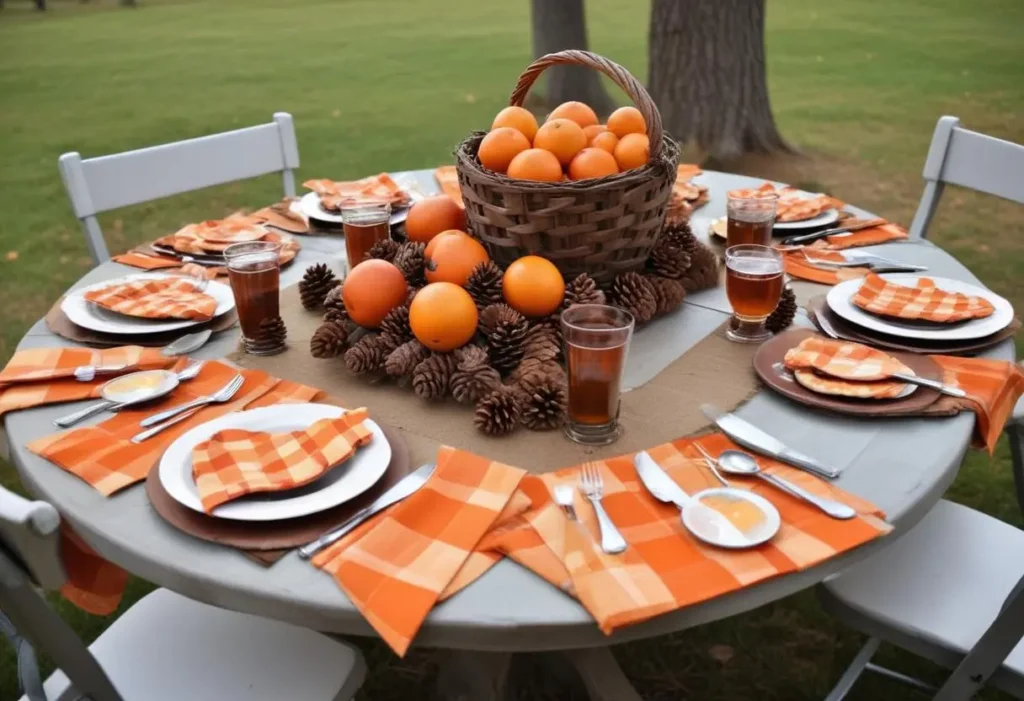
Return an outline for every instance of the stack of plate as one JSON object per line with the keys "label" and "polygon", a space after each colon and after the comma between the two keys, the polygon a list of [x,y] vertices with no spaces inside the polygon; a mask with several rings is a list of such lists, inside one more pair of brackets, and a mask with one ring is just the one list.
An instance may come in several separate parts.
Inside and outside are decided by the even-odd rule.
{"label": "stack of plate", "polygon": [[227,265],[223,252],[233,244],[257,241],[281,243],[279,258],[282,266],[292,261],[302,246],[288,234],[270,230],[261,223],[243,215],[233,215],[221,220],[211,220],[186,226],[174,233],[157,239],[149,246],[158,254],[205,266],[220,267]]}
{"label": "stack of plate", "polygon": [[[836,223],[839,219],[839,210],[831,208],[816,214],[812,214],[804,218],[783,222],[776,221],[773,227],[773,235],[794,235],[803,230],[827,227]],[[708,232],[712,238],[717,238],[723,241],[727,238],[727,217],[722,217],[712,220]],[[796,191],[789,196],[809,201],[824,197],[819,193],[812,193],[804,191]]]}

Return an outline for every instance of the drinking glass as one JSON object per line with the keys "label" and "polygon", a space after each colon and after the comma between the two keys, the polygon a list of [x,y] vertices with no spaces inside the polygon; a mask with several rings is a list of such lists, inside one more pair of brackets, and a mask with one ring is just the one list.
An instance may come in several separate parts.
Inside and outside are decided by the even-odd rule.
{"label": "drinking glass", "polygon": [[279,255],[281,243],[257,241],[230,245],[224,252],[227,264],[230,285],[235,299],[236,309],[242,333],[243,345],[246,352],[256,355],[270,355],[283,351],[283,344],[268,343],[261,332],[261,325],[265,320],[279,317],[280,267]]}
{"label": "drinking glass", "polygon": [[388,202],[372,203],[364,203],[342,204],[341,213],[349,270],[361,262],[374,244],[390,237],[390,224],[391,206]]}
{"label": "drinking glass", "polygon": [[772,336],[763,323],[779,304],[783,287],[783,262],[781,253],[775,249],[764,245],[745,244],[729,247],[726,251],[726,293],[734,314],[732,324],[726,335],[732,341],[756,343],[768,340]]}
{"label": "drinking glass", "polygon": [[565,430],[567,436],[576,442],[595,445],[604,445],[615,441],[622,432],[618,421],[621,381],[629,345],[635,323],[632,314],[614,307],[596,304],[572,306],[561,315],[568,379],[568,406]]}
{"label": "drinking glass", "polygon": [[727,247],[746,244],[769,245],[775,220],[778,200],[778,193],[748,189],[728,191],[727,196]]}

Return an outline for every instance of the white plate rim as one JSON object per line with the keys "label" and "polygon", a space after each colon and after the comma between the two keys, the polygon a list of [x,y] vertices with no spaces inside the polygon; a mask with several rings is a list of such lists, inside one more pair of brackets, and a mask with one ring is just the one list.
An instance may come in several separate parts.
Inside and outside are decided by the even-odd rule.
{"label": "white plate rim", "polygon": [[[296,211],[309,220],[321,221],[336,224],[342,224],[341,214],[334,214],[323,209],[320,204],[320,195],[315,192],[308,192],[299,199]],[[388,225],[393,226],[406,221],[409,207],[403,207],[392,210]],[[410,198],[413,202],[419,199],[410,192]]]}
{"label": "white plate rim", "polygon": [[884,273],[879,276],[885,280],[904,285],[914,285],[920,277],[932,279],[937,286],[948,291],[983,297],[995,306],[993,314],[986,318],[972,320],[952,328],[919,329],[888,323],[885,319],[862,310],[852,303],[851,299],[863,282],[863,277],[845,281],[832,288],[826,296],[826,302],[831,309],[842,318],[860,327],[894,336],[924,340],[950,341],[955,340],[970,340],[989,336],[1002,330],[1012,322],[1014,317],[1013,307],[1008,300],[985,288],[955,279],[916,273]]}
{"label": "white plate rim", "polygon": [[[79,326],[99,332],[123,335],[138,335],[164,332],[188,327],[208,322],[199,320],[180,320],[174,321],[150,320],[134,317],[103,309],[85,300],[84,296],[86,292],[140,279],[165,279],[179,276],[157,273],[141,273],[114,278],[77,289],[67,294],[61,302],[61,308],[70,321]],[[205,291],[218,301],[213,318],[220,316],[235,308],[234,296],[229,286],[219,282],[210,280]]]}
{"label": "white plate rim", "polygon": [[700,541],[712,546],[732,550],[744,550],[760,546],[775,537],[781,528],[781,516],[775,506],[767,499],[755,493],[731,487],[716,487],[702,490],[692,495],[691,499],[698,500],[704,496],[725,492],[731,494],[737,494],[749,500],[758,506],[766,516],[769,522],[766,532],[762,537],[755,539],[744,545],[732,545],[706,538],[699,534],[696,529],[692,529],[687,522],[687,509],[683,509],[680,515],[683,524],[687,531]]}
{"label": "white plate rim", "polygon": [[[369,444],[361,448],[349,462],[344,474],[325,488],[291,498],[262,501],[246,499],[225,503],[214,510],[213,517],[241,521],[276,521],[318,513],[356,498],[377,483],[386,471],[391,459],[391,447],[379,424],[368,418],[365,423],[375,437]],[[281,430],[295,430],[324,418],[338,418],[346,409],[332,405],[304,403],[300,404],[279,404],[225,415],[195,427],[180,436],[164,452],[159,465],[159,481],[173,499],[187,508],[209,516],[203,508],[192,478],[190,455],[194,446],[221,430],[232,428],[254,429],[267,418],[286,410],[288,420],[294,419],[295,428]],[[351,469],[364,464],[362,469]]]}

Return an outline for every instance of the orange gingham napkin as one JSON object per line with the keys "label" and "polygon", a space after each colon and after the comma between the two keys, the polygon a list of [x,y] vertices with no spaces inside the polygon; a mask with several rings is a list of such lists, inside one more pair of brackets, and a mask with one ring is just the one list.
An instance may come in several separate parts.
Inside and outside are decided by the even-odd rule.
{"label": "orange gingham napkin", "polygon": [[982,297],[947,291],[938,288],[930,278],[924,277],[918,278],[916,286],[911,287],[888,281],[873,273],[869,273],[851,301],[857,306],[869,312],[883,316],[914,320],[924,320],[939,323],[953,323],[970,319],[989,317],[994,311],[993,305]]}
{"label": "orange gingham napkin", "polygon": [[456,168],[454,165],[445,165],[437,168],[434,173],[435,179],[444,194],[448,195],[460,207],[464,209],[465,207],[458,179]]}
{"label": "orange gingham napkin", "polygon": [[[149,406],[123,410],[95,426],[82,427],[40,438],[28,445],[29,450],[47,459],[84,480],[107,496],[144,479],[169,445],[178,437],[195,426],[210,420],[236,411],[281,403],[312,401],[321,394],[320,390],[275,378],[261,371],[239,370],[219,362],[207,362],[197,378],[179,386],[168,401],[158,408]],[[139,444],[130,443],[130,438],[141,431],[139,421],[150,414],[217,391],[240,371],[245,381],[231,402],[204,407],[188,419]]]}
{"label": "orange gingham napkin", "polygon": [[187,277],[199,279],[213,279],[220,277],[227,276],[227,268],[223,266],[204,266],[194,263],[188,263],[183,265],[181,260],[174,258],[149,253],[136,249],[125,253],[113,256],[114,261],[121,264],[145,270],[165,270],[176,269],[177,273]]}
{"label": "orange gingham napkin", "polygon": [[294,234],[309,234],[309,226],[307,220],[301,215],[292,210],[291,207],[295,199],[286,197],[279,202],[263,208],[252,213],[252,218],[266,225]]}
{"label": "orange gingham napkin", "polygon": [[[833,285],[846,280],[864,276],[871,271],[867,268],[827,268],[816,265],[807,259],[807,254],[816,259],[840,262],[843,257],[836,252],[851,248],[875,245],[890,242],[907,240],[908,236],[906,230],[896,224],[886,223],[878,226],[870,227],[844,235],[838,235],[817,240],[806,246],[788,249],[784,247],[779,247],[783,252],[786,273],[792,277],[828,285]],[[856,223],[856,219],[847,219],[842,223],[849,224]]]}
{"label": "orange gingham napkin", "polygon": [[117,609],[123,595],[129,574],[121,568],[105,560],[87,545],[65,522],[61,524],[60,537],[61,558],[68,578],[59,590],[62,596],[79,608],[94,615],[109,615]]}
{"label": "orange gingham napkin", "polygon": [[218,304],[213,297],[200,291],[195,281],[182,277],[171,277],[158,279],[141,279],[113,285],[84,293],[84,298],[88,301],[115,312],[135,317],[157,319],[210,320]]}
{"label": "orange gingham napkin", "polygon": [[359,448],[372,440],[373,434],[365,424],[367,409],[361,408],[347,412],[338,418],[316,421],[306,429],[280,434],[231,429],[218,432],[192,449],[193,475],[205,512],[212,513],[217,506],[247,494],[285,490],[307,484],[347,461]]}
{"label": "orange gingham napkin", "polygon": [[0,415],[12,410],[77,400],[98,396],[100,387],[114,376],[105,375],[88,382],[79,382],[73,375],[75,368],[86,365],[103,366],[125,366],[124,374],[140,370],[167,368],[177,363],[179,359],[162,356],[159,349],[136,346],[126,346],[98,350],[83,348],[37,348],[17,351],[0,374]]}
{"label": "orange gingham napkin", "polygon": [[[809,389],[822,393],[853,397],[881,399],[898,397],[906,388],[906,383],[889,379],[895,373],[913,374],[912,370],[896,359],[884,352],[859,343],[826,339],[819,336],[809,336],[787,351],[784,358],[784,365],[793,372],[798,382]],[[816,373],[824,373],[825,377]]]}
{"label": "orange gingham napkin", "polygon": [[936,355],[929,355],[942,368],[944,383],[964,390],[968,396],[962,399],[944,396],[933,405],[931,414],[954,414],[964,409],[973,411],[976,416],[974,447],[985,447],[990,455],[994,453],[996,443],[1019,398],[1024,394],[1024,372],[1016,362]]}
{"label": "orange gingham napkin", "polygon": [[320,196],[322,206],[328,210],[337,210],[344,204],[388,202],[393,206],[400,206],[409,202],[409,195],[385,172],[354,181],[335,181],[328,179],[315,179],[304,182],[303,186],[315,192]]}
{"label": "orange gingham napkin", "polygon": [[807,198],[799,189],[789,186],[777,188],[770,182],[766,182],[756,189],[739,189],[730,191],[729,195],[735,196],[754,197],[761,193],[776,193],[778,197],[776,213],[776,221],[782,223],[801,221],[812,218],[831,209],[841,210],[845,205],[842,201],[824,194],[820,194]]}

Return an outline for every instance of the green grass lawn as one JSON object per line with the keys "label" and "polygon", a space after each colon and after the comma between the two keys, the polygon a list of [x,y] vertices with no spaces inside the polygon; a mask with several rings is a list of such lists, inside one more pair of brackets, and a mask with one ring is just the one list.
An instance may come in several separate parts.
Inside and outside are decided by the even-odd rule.
{"label": "green grass lawn", "polygon": [[[277,110],[292,112],[296,121],[304,177],[344,177],[448,163],[452,148],[469,130],[487,126],[530,58],[528,3],[401,0],[214,0],[144,1],[138,10],[123,9],[108,0],[84,6],[62,1],[42,16],[15,2],[0,12],[0,234],[0,363],[8,358],[26,329],[91,265],[56,171],[57,155],[73,149],[92,156],[264,122]],[[1024,143],[1024,45],[1020,41],[1024,7],[1018,0],[849,0],[824,4],[815,0],[773,0],[768,4],[767,49],[770,88],[775,112],[784,134],[807,154],[801,161],[751,161],[745,171],[795,182],[813,182],[842,198],[909,225],[921,189],[920,172],[935,121],[941,114],[957,114],[968,127]],[[615,653],[646,699],[821,699],[861,641],[826,618],[809,592],[745,615],[688,632],[619,647]],[[931,234],[997,291],[1024,306],[1024,237],[1019,236],[1019,206],[955,190],[948,191]],[[265,203],[279,195],[279,180],[268,177],[127,209],[101,217],[112,250],[121,250],[191,221]],[[646,76],[647,17],[634,2],[588,0],[591,48]],[[951,497],[1021,526],[1022,518],[1013,496],[1006,444],[992,458],[972,452],[952,490]],[[422,698],[435,670],[426,652],[398,661],[385,648],[366,642],[372,672],[360,698],[378,700]],[[524,699],[577,699],[527,658],[521,671]],[[866,680],[851,698],[917,698],[887,682]],[[0,699],[15,698],[12,655],[0,647]],[[60,606],[86,638],[94,637],[107,622]],[[884,660],[936,680],[938,671],[888,650]],[[17,484],[12,468],[0,463],[3,483]],[[134,581],[129,601],[148,586]]]}

